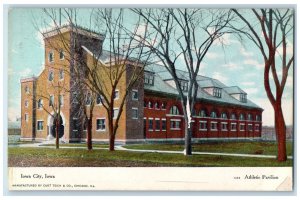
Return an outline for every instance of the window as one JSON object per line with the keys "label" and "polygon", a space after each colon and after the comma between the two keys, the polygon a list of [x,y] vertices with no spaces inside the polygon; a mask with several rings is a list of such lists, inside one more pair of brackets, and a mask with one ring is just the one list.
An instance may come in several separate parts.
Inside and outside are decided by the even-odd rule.
{"label": "window", "polygon": [[144,83],[148,85],[154,85],[154,74],[149,73],[145,73],[144,76]]}
{"label": "window", "polygon": [[138,90],[132,90],[132,100],[138,100]]}
{"label": "window", "polygon": [[180,130],[180,126],[181,120],[180,119],[176,120],[178,119],[171,119],[170,124],[170,129],[173,130]]}
{"label": "window", "polygon": [[240,94],[240,101],[246,103],[247,101],[247,94]]}
{"label": "window", "polygon": [[222,122],[221,125],[221,130],[223,131],[227,131],[228,130],[227,126],[227,122]]}
{"label": "window", "polygon": [[166,104],[167,106],[166,102],[162,102],[161,107],[161,109],[165,110],[166,108]]}
{"label": "window", "polygon": [[113,119],[116,119],[119,113],[119,108],[114,108],[113,111]]}
{"label": "window", "polygon": [[245,118],[244,114],[240,114],[239,120],[245,120]]}
{"label": "window", "polygon": [[25,86],[25,92],[27,93],[31,92],[30,91],[28,86]]}
{"label": "window", "polygon": [[160,131],[160,119],[155,119],[155,129],[156,131]]}
{"label": "window", "polygon": [[156,109],[160,109],[159,104],[159,102],[155,102],[154,106],[155,108]]}
{"label": "window", "polygon": [[147,108],[148,104],[148,103],[145,99],[144,104],[144,108]]}
{"label": "window", "polygon": [[54,60],[54,53],[53,52],[49,52],[48,57],[49,62],[53,62]]}
{"label": "window", "polygon": [[65,70],[61,69],[59,71],[59,78],[60,80],[64,79],[64,71]]}
{"label": "window", "polygon": [[138,108],[132,108],[132,119],[138,119]]}
{"label": "window", "polygon": [[43,130],[43,121],[37,121],[37,130]]}
{"label": "window", "polygon": [[166,131],[166,119],[164,117],[161,122],[162,124],[162,131]]}
{"label": "window", "polygon": [[201,110],[200,111],[200,117],[207,117],[206,111],[203,109]]}
{"label": "window", "polygon": [[222,113],[221,116],[222,119],[227,119],[227,114],[226,113]]}
{"label": "window", "polygon": [[256,121],[261,121],[261,116],[260,115],[256,115]]}
{"label": "window", "polygon": [[38,106],[37,104],[38,109],[41,109],[43,106],[43,100],[41,99],[38,100]]}
{"label": "window", "polygon": [[90,93],[88,93],[86,97],[86,99],[85,103],[87,106],[91,105],[92,99],[92,97]]}
{"label": "window", "polygon": [[102,104],[103,99],[102,95],[98,94],[97,95],[96,103],[98,104]]}
{"label": "window", "polygon": [[217,131],[218,130],[217,126],[217,122],[211,122],[211,131]]}
{"label": "window", "polygon": [[221,98],[221,89],[219,88],[214,88],[213,91],[213,96],[220,98]]}
{"label": "window", "polygon": [[252,114],[248,114],[248,120],[251,121],[253,120],[253,118]]}
{"label": "window", "polygon": [[60,50],[59,55],[60,60],[63,60],[64,58],[64,51],[62,50]]}
{"label": "window", "polygon": [[207,130],[207,121],[200,121],[200,125],[199,129],[202,130]]}
{"label": "window", "polygon": [[213,118],[217,118],[217,115],[215,111],[211,112],[211,113],[210,117]]}
{"label": "window", "polygon": [[73,118],[73,131],[77,131],[78,129],[78,119],[77,118]]}
{"label": "window", "polygon": [[260,125],[259,124],[255,124],[255,131],[259,131],[260,129]]}
{"label": "window", "polygon": [[148,103],[148,108],[153,108],[153,104],[150,100]]}
{"label": "window", "polygon": [[186,81],[179,81],[180,86],[183,92],[187,92],[188,90],[188,82]]}
{"label": "window", "polygon": [[236,131],[237,129],[237,124],[235,123],[231,123],[231,131]]}
{"label": "window", "polygon": [[170,114],[175,115],[179,115],[180,114],[179,110],[177,106],[172,106],[170,110]]}
{"label": "window", "polygon": [[235,120],[236,120],[236,116],[233,112],[230,116],[230,119]]}
{"label": "window", "polygon": [[54,104],[54,95],[50,95],[49,102],[49,106],[53,106]]}
{"label": "window", "polygon": [[105,131],[106,129],[105,123],[105,119],[103,118],[101,119],[97,119],[96,122],[96,130],[99,131]]}
{"label": "window", "polygon": [[115,101],[117,99],[119,99],[119,90],[115,90],[114,93],[114,97]]}
{"label": "window", "polygon": [[153,119],[151,118],[149,118],[148,130],[151,131],[153,130]]}
{"label": "window", "polygon": [[48,75],[48,79],[49,81],[53,81],[54,77],[54,72],[52,71],[50,71]]}
{"label": "window", "polygon": [[26,108],[27,106],[28,108],[28,103],[29,105],[28,100],[25,100],[24,104]]}
{"label": "window", "polygon": [[245,131],[245,124],[241,123],[240,126],[240,131]]}
{"label": "window", "polygon": [[27,113],[24,115],[24,119],[27,123],[29,119],[29,115]]}
{"label": "window", "polygon": [[63,95],[59,95],[59,104],[62,105],[64,104],[64,96]]}
{"label": "window", "polygon": [[248,131],[253,131],[253,125],[252,124],[248,124]]}

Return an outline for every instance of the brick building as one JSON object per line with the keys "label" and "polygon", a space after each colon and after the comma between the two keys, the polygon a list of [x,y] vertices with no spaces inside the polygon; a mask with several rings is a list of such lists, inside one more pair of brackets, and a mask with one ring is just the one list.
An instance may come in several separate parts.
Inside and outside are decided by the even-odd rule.
{"label": "brick building", "polygon": [[[21,79],[21,140],[49,140],[55,137],[53,112],[50,105],[57,101],[61,102],[60,122],[61,120],[59,137],[66,142],[81,141],[86,141],[86,132],[84,126],[78,126],[78,120],[74,113],[74,96],[77,92],[72,90],[71,86],[75,84],[71,67],[77,63],[68,62],[68,57],[74,56],[81,56],[92,61],[95,54],[100,54],[98,62],[104,63],[109,62],[109,52],[101,49],[105,37],[80,27],[76,27],[76,32],[68,25],[60,27],[59,32],[55,29],[44,33],[45,49],[45,67],[39,76]],[[116,136],[116,142],[121,143],[153,141],[179,141],[184,140],[184,122],[180,100],[172,77],[162,65],[153,64],[147,66],[144,71],[144,83],[138,84],[130,93],[126,99],[119,126]],[[247,94],[237,86],[229,87],[217,80],[199,75],[197,79],[200,88],[197,95],[197,100],[193,117],[193,140],[212,139],[238,139],[257,138],[261,137],[262,119],[262,109],[247,98]],[[101,103],[97,98],[93,114],[92,137],[94,142],[108,142],[108,125],[106,113]],[[118,112],[119,107],[118,97],[124,95],[124,89],[130,77],[130,68],[128,68],[116,92],[114,112]],[[185,92],[188,86],[188,75],[185,71],[177,70],[181,82],[181,86]],[[76,44],[72,44],[72,37],[80,38]],[[57,90],[57,85],[64,85],[64,90]],[[62,43],[61,37],[66,42]]]}

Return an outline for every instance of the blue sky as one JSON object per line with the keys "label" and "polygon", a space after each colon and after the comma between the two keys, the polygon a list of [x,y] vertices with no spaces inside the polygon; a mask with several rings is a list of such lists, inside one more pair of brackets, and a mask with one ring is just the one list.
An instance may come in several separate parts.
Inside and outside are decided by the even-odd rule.
{"label": "blue sky", "polygon": [[[227,44],[224,50],[218,41],[212,47],[207,54],[205,59],[200,69],[200,74],[218,79],[228,86],[237,85],[248,93],[248,98],[253,101],[264,109],[263,116],[263,125],[274,125],[273,110],[266,96],[263,84],[263,62],[262,57],[256,48],[251,42],[246,42],[242,45],[238,40],[231,35],[225,35],[222,39]],[[42,39],[36,27],[34,27],[33,22],[42,23],[41,10],[37,9],[21,8],[14,8],[9,11],[8,22],[8,52],[9,56],[7,69],[8,73],[8,114],[9,120],[15,120],[15,118],[20,116],[20,106],[21,102],[20,95],[20,78],[39,74],[43,68],[44,62],[44,48],[42,43]],[[293,78],[293,72],[291,68],[289,75],[283,97],[283,107],[286,123],[288,125],[292,124],[292,118],[293,108],[292,104]],[[89,16],[85,15],[90,9],[79,10],[80,16],[80,20],[79,24],[86,25]],[[288,53],[292,53],[292,46],[289,46]],[[132,19],[132,15],[127,21],[130,22]]]}

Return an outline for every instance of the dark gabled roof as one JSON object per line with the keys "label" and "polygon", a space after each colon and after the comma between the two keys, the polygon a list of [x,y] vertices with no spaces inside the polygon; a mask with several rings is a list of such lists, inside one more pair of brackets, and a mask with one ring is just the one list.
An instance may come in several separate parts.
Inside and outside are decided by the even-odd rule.
{"label": "dark gabled roof", "polygon": [[[238,91],[242,93],[247,94],[237,86],[229,87],[224,84],[218,80],[204,76],[198,74],[197,79],[200,88],[198,91],[197,98],[200,100],[204,100],[213,101],[217,103],[237,105],[243,107],[263,109],[257,105],[253,102],[247,98],[247,102],[242,102],[238,100],[231,96],[231,92]],[[145,67],[145,70],[155,73],[155,78],[153,86],[145,84],[144,88],[148,91],[169,94],[178,95],[178,91],[163,80],[169,80],[173,78],[167,70],[166,70],[164,66],[156,64],[152,64]],[[209,94],[203,89],[201,89],[207,87],[216,87],[221,88],[221,98],[215,97]],[[188,80],[188,73],[178,69],[177,75],[178,74],[180,78]]]}

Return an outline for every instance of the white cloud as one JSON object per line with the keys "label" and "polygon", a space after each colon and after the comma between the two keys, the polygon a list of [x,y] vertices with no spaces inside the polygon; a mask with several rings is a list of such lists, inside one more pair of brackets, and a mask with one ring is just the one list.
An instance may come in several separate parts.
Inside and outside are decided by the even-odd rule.
{"label": "white cloud", "polygon": [[[263,126],[267,125],[268,126],[274,126],[274,111],[272,106],[268,99],[264,98],[261,98],[257,99],[253,99],[253,102],[264,109],[262,117],[263,122]],[[282,102],[282,109],[283,111],[286,124],[287,125],[292,125],[293,123],[293,104],[292,99],[283,99]]]}
{"label": "white cloud", "polygon": [[242,82],[241,84],[245,86],[253,86],[257,83],[253,82]]}
{"label": "white cloud", "polygon": [[21,108],[13,107],[9,107],[8,110],[8,120],[11,121],[16,121],[16,118],[21,116],[20,109]]}
{"label": "white cloud", "polygon": [[284,86],[289,87],[293,88],[293,77],[292,76],[288,76],[286,81],[286,85]]}
{"label": "white cloud", "polygon": [[246,57],[252,57],[254,55],[253,52],[251,52],[247,51],[244,47],[241,47],[240,50],[241,54]]}
{"label": "white cloud", "polygon": [[[286,52],[287,56],[289,56],[293,55],[293,43],[291,43],[288,39],[287,41]],[[277,58],[278,56],[282,56],[283,54],[283,49],[282,45],[278,47],[276,53]]]}
{"label": "white cloud", "polygon": [[18,51],[14,49],[11,49],[11,53],[16,54],[18,54]]}
{"label": "white cloud", "polygon": [[258,92],[258,88],[246,88],[244,89],[247,94],[250,95],[256,94]]}
{"label": "white cloud", "polygon": [[30,68],[25,68],[25,69],[19,72],[19,74],[21,77],[25,77],[31,75],[32,73],[32,69]]}
{"label": "white cloud", "polygon": [[227,69],[232,70],[240,69],[241,68],[238,64],[230,62],[228,63],[224,64],[221,66]]}
{"label": "white cloud", "polygon": [[226,83],[228,80],[229,79],[221,74],[223,73],[218,72],[214,72],[212,76],[212,78],[216,79],[224,83]]}
{"label": "white cloud", "polygon": [[210,59],[214,59],[219,57],[219,55],[217,53],[207,52],[205,56],[206,58]]}
{"label": "white cloud", "polygon": [[244,60],[243,64],[247,65],[251,65],[257,68],[258,69],[263,69],[264,68],[264,64],[260,63],[256,60],[252,59],[247,59],[245,60]]}

